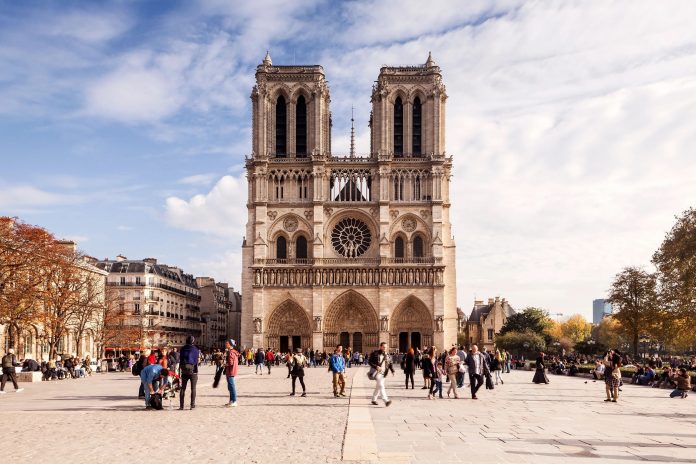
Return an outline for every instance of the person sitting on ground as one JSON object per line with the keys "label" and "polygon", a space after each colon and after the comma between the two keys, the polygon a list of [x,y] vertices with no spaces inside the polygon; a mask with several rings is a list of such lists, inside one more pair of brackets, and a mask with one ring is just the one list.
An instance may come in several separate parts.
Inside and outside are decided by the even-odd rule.
{"label": "person sitting on ground", "polygon": [[676,387],[670,394],[671,398],[679,397],[684,398],[688,397],[688,392],[691,387],[691,380],[690,376],[687,371],[683,368],[679,368],[677,373],[670,378],[676,383]]}
{"label": "person sitting on ground", "polygon": [[636,384],[641,385],[649,385],[652,380],[653,380],[655,376],[655,372],[653,368],[649,365],[644,367],[644,375],[638,375],[636,378]]}
{"label": "person sitting on ground", "polygon": [[678,373],[667,365],[665,365],[661,373],[656,375],[652,383],[652,388],[665,388],[669,386],[675,389],[676,385],[671,379],[671,375]]}
{"label": "person sitting on ground", "polygon": [[568,375],[571,376],[576,376],[579,371],[577,364],[576,365],[575,361],[572,361],[570,365]]}
{"label": "person sitting on ground", "polygon": [[605,372],[605,366],[602,362],[598,361],[595,363],[595,367],[591,372],[592,375],[595,380],[601,380],[604,378]]}

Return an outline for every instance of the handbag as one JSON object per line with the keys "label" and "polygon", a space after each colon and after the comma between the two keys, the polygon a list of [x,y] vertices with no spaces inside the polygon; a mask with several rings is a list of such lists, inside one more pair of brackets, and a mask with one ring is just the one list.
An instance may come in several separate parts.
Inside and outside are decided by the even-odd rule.
{"label": "handbag", "polygon": [[367,374],[368,379],[371,380],[375,380],[377,375],[377,369],[373,367],[371,367]]}
{"label": "handbag", "polygon": [[467,372],[467,368],[465,364],[463,363],[459,363],[459,367],[458,369],[459,373],[464,374]]}

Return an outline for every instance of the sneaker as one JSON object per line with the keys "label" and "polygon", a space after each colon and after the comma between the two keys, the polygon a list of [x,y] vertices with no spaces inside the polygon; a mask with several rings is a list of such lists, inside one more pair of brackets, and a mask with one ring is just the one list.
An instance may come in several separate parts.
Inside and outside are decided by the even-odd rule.
{"label": "sneaker", "polygon": [[392,402],[391,400],[388,400],[385,402],[385,406],[388,407],[390,406]]}
{"label": "sneaker", "polygon": [[371,404],[374,405],[378,405],[378,402],[376,401],[371,401]]}
{"label": "sneaker", "polygon": [[343,392],[340,392],[339,394],[340,396],[344,397],[347,395]]}
{"label": "sneaker", "polygon": [[604,402],[611,402],[612,400],[608,398],[609,399],[605,399]]}
{"label": "sneaker", "polygon": [[229,406],[233,407],[237,407],[238,405],[238,403],[236,401],[229,404],[231,405]]}
{"label": "sneaker", "polygon": [[618,401],[616,399],[612,399],[611,401],[616,403]]}
{"label": "sneaker", "polygon": [[305,392],[304,391],[301,395],[301,397],[306,397],[307,396]]}
{"label": "sneaker", "polygon": [[17,393],[24,391],[24,388],[20,388],[15,391]]}

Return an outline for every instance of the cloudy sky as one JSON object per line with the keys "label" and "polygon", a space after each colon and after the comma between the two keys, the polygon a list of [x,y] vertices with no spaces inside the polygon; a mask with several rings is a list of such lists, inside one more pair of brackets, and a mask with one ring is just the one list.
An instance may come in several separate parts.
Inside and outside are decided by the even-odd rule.
{"label": "cloudy sky", "polygon": [[438,1],[362,2],[302,1],[100,2],[0,2],[0,215],[16,216],[78,242],[83,251],[102,259],[122,253],[132,259],[153,256],[197,275],[210,275],[239,287],[241,242],[246,218],[243,158],[250,153],[250,95],[255,69],[268,49],[275,64],[323,64],[331,88],[334,150],[348,152],[351,105],[356,106],[357,151],[367,152],[371,85],[383,64],[422,64],[431,50],[447,84],[447,153],[455,158],[453,218],[456,243],[459,305],[468,311],[475,298],[504,296],[516,307],[535,305],[568,315],[577,312],[590,317],[592,299],[604,297],[613,275],[626,265],[647,265],[676,215],[696,202],[696,4],[691,1]]}

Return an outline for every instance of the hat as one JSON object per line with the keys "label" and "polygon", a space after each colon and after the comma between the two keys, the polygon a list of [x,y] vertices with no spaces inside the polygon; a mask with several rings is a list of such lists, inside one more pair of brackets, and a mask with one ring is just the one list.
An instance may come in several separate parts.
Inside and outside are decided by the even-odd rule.
{"label": "hat", "polygon": [[229,339],[228,341],[232,347],[235,347],[236,345],[236,341],[233,339]]}

